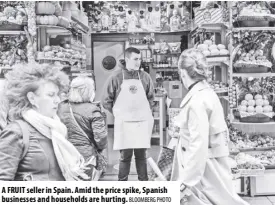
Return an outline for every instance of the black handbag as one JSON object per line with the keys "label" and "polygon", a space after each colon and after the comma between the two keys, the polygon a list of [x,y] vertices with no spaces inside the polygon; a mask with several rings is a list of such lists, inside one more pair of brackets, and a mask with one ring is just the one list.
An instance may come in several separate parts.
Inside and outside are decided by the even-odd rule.
{"label": "black handbag", "polygon": [[161,172],[168,182],[169,180],[170,182],[173,167],[175,151],[174,149],[171,149],[167,147],[162,147],[160,151],[159,158],[158,156],[157,164]]}

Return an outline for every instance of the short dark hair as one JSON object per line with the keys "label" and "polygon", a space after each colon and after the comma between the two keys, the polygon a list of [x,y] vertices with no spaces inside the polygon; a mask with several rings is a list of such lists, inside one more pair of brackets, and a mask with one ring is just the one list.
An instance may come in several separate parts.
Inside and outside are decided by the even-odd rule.
{"label": "short dark hair", "polygon": [[126,49],[125,52],[125,57],[129,58],[132,53],[140,54],[141,53],[139,49],[132,47],[130,47]]}

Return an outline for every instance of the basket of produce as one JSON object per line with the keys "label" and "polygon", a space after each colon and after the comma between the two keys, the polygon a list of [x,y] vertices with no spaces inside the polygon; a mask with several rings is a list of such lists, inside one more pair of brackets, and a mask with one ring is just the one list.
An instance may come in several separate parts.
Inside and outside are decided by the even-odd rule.
{"label": "basket of produce", "polygon": [[235,24],[239,26],[240,27],[268,27],[270,22],[275,22],[275,15],[271,13],[269,2],[253,2],[249,1],[251,2],[241,2],[237,3],[237,8],[238,12],[236,17],[235,20]]}
{"label": "basket of produce", "polygon": [[236,148],[240,150],[241,151],[262,151],[270,149],[275,149],[275,139],[272,137],[268,135],[264,134],[252,134],[254,135],[241,136],[238,138],[237,139],[235,143]]}
{"label": "basket of produce", "polygon": [[244,177],[253,176],[260,176],[264,175],[265,169],[265,168],[261,163],[261,161],[253,156],[250,155],[245,153],[239,153],[235,158],[235,159],[237,163],[237,169],[238,169],[241,176],[246,176]]}
{"label": "basket of produce", "polygon": [[240,115],[240,122],[259,123],[268,122],[272,121],[272,119],[274,115],[273,109],[268,100],[266,96],[263,96],[258,94],[254,96],[249,93],[245,95],[245,99],[240,102],[242,103],[238,106],[238,110]]}
{"label": "basket of produce", "polygon": [[272,63],[268,60],[264,54],[264,53],[263,49],[256,49],[256,47],[257,46],[253,46],[255,49],[251,49],[247,53],[245,48],[239,48],[238,52],[237,52],[239,56],[238,60],[233,65],[236,71],[240,73],[265,73],[270,71],[272,66]]}
{"label": "basket of produce", "polygon": [[221,44],[216,45],[212,40],[204,40],[203,44],[199,44],[197,45],[197,49],[201,50],[202,52],[207,58],[212,57],[222,57],[227,56],[229,55],[229,51],[226,49],[225,45]]}
{"label": "basket of produce", "polygon": [[26,25],[27,19],[27,17],[25,9],[19,4],[17,6],[16,4],[12,6],[10,5],[6,5],[6,6],[2,12],[0,12],[0,30],[21,30],[23,29],[23,25]]}
{"label": "basket of produce", "polygon": [[269,32],[257,31],[247,31],[243,30],[238,32],[233,32],[233,44],[234,48],[232,54],[234,72],[241,73],[262,73],[271,72],[273,67],[273,61],[274,57],[273,53],[275,52],[274,44],[275,40],[274,36]]}
{"label": "basket of produce", "polygon": [[240,60],[234,64],[235,69],[240,73],[265,73],[270,72],[270,71],[272,64],[272,63],[268,61],[264,62],[260,62],[258,63],[256,62],[254,63],[242,60]]}

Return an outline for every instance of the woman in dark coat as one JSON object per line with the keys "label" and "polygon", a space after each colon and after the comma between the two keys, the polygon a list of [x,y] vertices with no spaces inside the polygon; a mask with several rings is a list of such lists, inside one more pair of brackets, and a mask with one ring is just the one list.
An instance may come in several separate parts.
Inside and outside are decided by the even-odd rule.
{"label": "woman in dark coat", "polygon": [[[73,79],[71,83],[68,99],[60,104],[58,114],[61,120],[66,126],[68,130],[68,139],[78,150],[82,154],[86,161],[90,161],[93,157],[96,158],[97,153],[101,153],[106,148],[107,144],[107,129],[104,117],[101,110],[101,106],[97,103],[93,102],[95,95],[95,88],[93,79],[88,77],[78,77]],[[98,170],[94,169],[97,163],[95,159],[94,163],[94,167],[87,171],[92,178],[92,180],[98,180],[102,170]]]}

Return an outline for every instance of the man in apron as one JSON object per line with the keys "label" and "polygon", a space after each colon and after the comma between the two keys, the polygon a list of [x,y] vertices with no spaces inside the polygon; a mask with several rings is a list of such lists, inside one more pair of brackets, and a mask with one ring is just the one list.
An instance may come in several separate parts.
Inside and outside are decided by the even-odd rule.
{"label": "man in apron", "polygon": [[141,54],[139,50],[132,47],[130,47],[125,50],[125,60],[120,61],[122,69],[114,73],[107,82],[106,91],[103,95],[103,107],[113,113],[115,119],[114,124],[114,141],[113,150],[120,150],[120,158],[118,180],[123,181],[127,181],[130,170],[131,160],[134,151],[138,178],[141,181],[147,181],[148,179],[146,157],[146,149],[150,147],[150,142],[154,120],[152,115],[151,108],[153,104],[154,94],[153,82],[149,74],[143,71],[140,71],[141,59]]}

